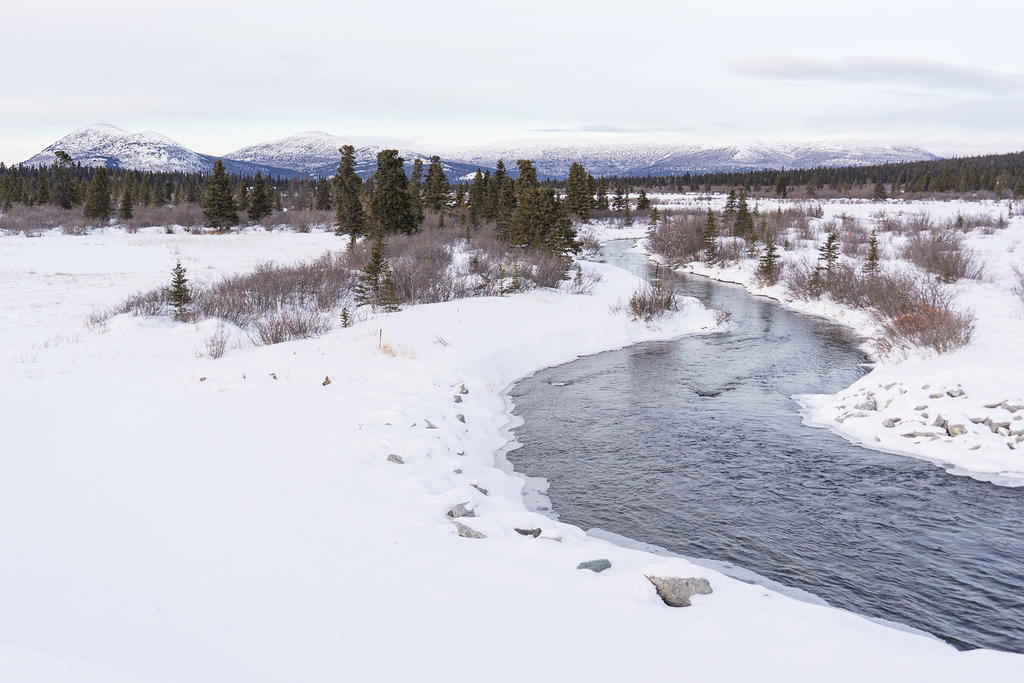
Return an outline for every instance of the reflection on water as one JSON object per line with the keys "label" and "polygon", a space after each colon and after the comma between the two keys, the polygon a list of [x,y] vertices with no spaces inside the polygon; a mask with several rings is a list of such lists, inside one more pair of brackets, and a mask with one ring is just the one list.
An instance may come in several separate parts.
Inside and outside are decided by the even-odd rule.
{"label": "reflection on water", "polygon": [[[709,307],[732,311],[733,328],[724,333],[642,345],[586,358],[542,372],[517,384],[511,393],[525,423],[515,433],[524,447],[508,455],[518,471],[550,481],[549,497],[560,519],[587,528],[598,527],[686,555],[727,561],[822,597],[835,606],[921,628],[964,648],[981,646],[1024,652],[1024,488],[1006,488],[951,475],[928,463],[858,448],[827,431],[802,425],[792,394],[838,391],[863,373],[856,339],[840,326],[785,310],[770,300],[751,297],[739,287],[661,272],[656,275],[673,279],[680,293],[700,298]],[[639,272],[649,272],[644,259],[613,242],[607,260]]]}

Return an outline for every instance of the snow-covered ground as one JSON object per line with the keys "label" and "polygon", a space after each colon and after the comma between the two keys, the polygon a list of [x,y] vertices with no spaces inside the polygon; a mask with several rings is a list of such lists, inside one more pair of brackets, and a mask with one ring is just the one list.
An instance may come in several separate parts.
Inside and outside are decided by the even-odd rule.
{"label": "snow-covered ground", "polygon": [[[712,330],[716,317],[691,299],[676,317],[648,327],[611,310],[637,286],[636,277],[606,264],[586,265],[604,277],[590,296],[547,291],[413,307],[313,339],[257,348],[244,342],[216,361],[200,356],[215,322],[187,324],[121,315],[99,328],[85,327],[86,313],[165,281],[179,256],[195,279],[248,269],[259,261],[308,258],[340,242],[330,234],[263,233],[205,236],[142,231],[134,236],[112,231],[87,236],[0,237],[0,346],[9,370],[0,377],[0,679],[6,683],[478,680],[799,681],[1018,681],[1024,679],[1024,656],[986,651],[961,652],[935,639],[888,627],[850,613],[796,600],[690,563],[612,544],[527,510],[522,499],[524,480],[501,457],[510,439],[509,383],[541,368],[630,343]],[[645,575],[707,578],[713,590],[683,609],[664,606]],[[467,501],[476,515],[457,520],[486,538],[466,538],[446,512]],[[603,574],[577,569],[577,563],[603,558],[612,564]]]}
{"label": "snow-covered ground", "polygon": [[[870,232],[883,212],[891,217],[931,216],[936,223],[962,216],[989,215],[993,225],[999,217],[1008,218],[1007,227],[996,230],[976,229],[966,234],[966,245],[977,253],[985,268],[982,281],[962,279],[953,286],[956,306],[976,315],[976,328],[970,344],[958,350],[941,355],[924,351],[883,357],[867,375],[848,388],[833,395],[807,395],[799,397],[807,423],[828,428],[854,442],[870,447],[933,461],[953,472],[1008,486],[1024,486],[1024,336],[1024,302],[1013,290],[1016,282],[1012,268],[1024,266],[1024,215],[1008,216],[1007,202],[921,201],[914,202],[841,200],[819,202],[825,216],[810,221],[823,235],[822,225],[843,215],[853,216]],[[878,335],[877,325],[867,313],[826,300],[806,301],[794,298],[783,284],[763,288],[756,281],[756,261],[748,260],[729,267],[716,267],[697,262],[685,266],[686,271],[742,284],[753,293],[772,297],[797,310],[829,318],[849,326],[869,339]],[[883,267],[914,270],[914,265],[899,258],[899,247],[905,238],[878,230]],[[657,195],[661,205],[723,209],[724,195]],[[788,235],[789,249],[780,249],[781,261],[816,260],[819,241],[800,241],[794,231]],[[799,202],[773,199],[756,201],[761,214],[796,206]],[[818,206],[813,200],[804,206]]]}

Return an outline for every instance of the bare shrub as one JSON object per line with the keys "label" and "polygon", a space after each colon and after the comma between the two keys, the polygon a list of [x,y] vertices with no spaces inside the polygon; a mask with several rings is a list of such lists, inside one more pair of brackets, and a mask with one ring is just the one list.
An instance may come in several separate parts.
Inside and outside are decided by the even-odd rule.
{"label": "bare shrub", "polygon": [[193,203],[183,203],[178,205],[142,206],[134,207],[132,219],[118,221],[129,230],[152,226],[164,227],[167,232],[174,226],[181,226],[187,228],[192,228],[203,226],[205,220],[200,205]]}
{"label": "bare shrub", "polygon": [[584,226],[577,231],[577,239],[581,245],[582,254],[587,257],[592,257],[599,253],[601,249],[601,242],[594,230],[588,226]]}
{"label": "bare shrub", "polygon": [[589,269],[585,271],[580,264],[577,263],[573,277],[569,280],[568,291],[575,294],[583,294],[588,295],[592,294],[597,284],[601,282],[603,278],[599,272]]}
{"label": "bare shrub", "polygon": [[656,227],[648,232],[648,244],[653,253],[657,254],[671,264],[677,264],[689,262],[698,258],[701,248],[700,232],[702,228],[702,223],[695,214],[674,214],[669,216]]}
{"label": "bare shrub", "polygon": [[675,296],[674,289],[659,282],[653,285],[645,283],[640,286],[632,295],[629,302],[629,309],[634,319],[648,322],[662,317],[667,314],[678,310],[678,302]]}
{"label": "bare shrub", "polygon": [[980,227],[992,227],[996,225],[997,220],[989,215],[985,214],[959,214],[942,222],[942,229],[947,230],[955,230],[963,232],[969,232]]}
{"label": "bare shrub", "polygon": [[24,233],[30,236],[34,236],[45,230],[67,226],[71,228],[83,226],[84,222],[80,210],[67,210],[51,205],[42,205],[30,207],[19,204],[15,204],[0,215],[0,230]]}
{"label": "bare shrub", "polygon": [[332,229],[335,218],[333,211],[308,209],[298,209],[287,211],[277,211],[263,221],[266,227],[278,227],[282,226],[297,232],[307,233],[314,229]]}
{"label": "bare shrub", "polygon": [[983,273],[983,267],[973,250],[966,247],[962,236],[952,231],[941,231],[915,235],[909,238],[902,250],[902,256],[924,270],[937,276],[945,282],[954,282],[963,278],[980,279]]}
{"label": "bare shrub", "polygon": [[447,301],[457,297],[463,293],[451,271],[452,255],[450,246],[431,238],[423,232],[389,244],[389,262],[399,302],[411,304]]}
{"label": "bare shrub", "polygon": [[271,314],[253,321],[255,336],[251,336],[252,341],[257,344],[268,345],[299,339],[308,338],[329,332],[331,325],[330,321],[324,316],[312,311],[292,310]]}
{"label": "bare shrub", "polygon": [[226,326],[221,324],[205,339],[205,345],[208,357],[212,359],[218,359],[222,357],[226,350],[228,341],[228,335]]}
{"label": "bare shrub", "polygon": [[877,341],[880,351],[887,353],[897,348],[926,347],[942,353],[954,350],[968,344],[974,331],[974,316],[969,313],[955,310],[948,306],[930,306],[918,303],[913,309],[901,315],[882,320],[882,337]]}
{"label": "bare shrub", "polygon": [[1016,279],[1016,284],[1014,291],[1021,299],[1024,303],[1024,265],[1018,267],[1014,267],[1014,272]]}

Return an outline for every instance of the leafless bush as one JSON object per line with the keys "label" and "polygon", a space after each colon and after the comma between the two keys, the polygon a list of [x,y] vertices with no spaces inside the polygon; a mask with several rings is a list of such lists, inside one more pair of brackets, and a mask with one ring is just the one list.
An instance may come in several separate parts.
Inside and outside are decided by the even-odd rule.
{"label": "leafless bush", "polygon": [[662,317],[669,313],[678,310],[678,305],[673,288],[659,282],[653,285],[644,283],[631,296],[629,304],[630,311],[634,319],[648,322]]}
{"label": "leafless bush", "polygon": [[703,227],[697,215],[689,214],[674,214],[669,216],[648,234],[648,244],[653,252],[672,264],[686,263],[698,259],[701,248],[700,232]]}
{"label": "leafless bush", "polygon": [[573,277],[569,280],[568,291],[575,294],[592,294],[597,284],[601,282],[603,278],[599,272],[592,270],[584,270],[580,264],[577,263]]}
{"label": "leafless bush", "polygon": [[1024,301],[1024,265],[1013,268],[1017,283],[1014,289],[1015,293]]}
{"label": "leafless bush", "polygon": [[909,238],[902,250],[902,256],[924,270],[937,276],[945,282],[954,282],[963,278],[980,279],[983,273],[983,267],[973,250],[966,247],[962,236],[952,231],[932,232],[918,234]]}
{"label": "leafless bush", "polygon": [[183,203],[178,205],[144,206],[133,207],[133,215],[131,219],[120,220],[119,223],[129,229],[136,229],[143,227],[157,226],[169,229],[173,226],[180,226],[188,228],[193,228],[204,225],[204,220],[201,205],[193,203]]}
{"label": "leafless bush", "polygon": [[83,236],[88,234],[89,230],[89,226],[83,224],[73,223],[69,223],[60,225],[60,230],[64,235],[75,236]]}
{"label": "leafless bush", "polygon": [[212,359],[217,359],[221,358],[226,350],[228,341],[228,335],[226,326],[220,323],[215,330],[209,335],[205,341],[205,345],[208,357]]}
{"label": "leafless bush", "polygon": [[399,302],[411,304],[447,301],[463,295],[462,287],[451,270],[452,258],[451,246],[424,233],[420,233],[389,243],[389,262]]}
{"label": "leafless bush", "polygon": [[268,345],[298,339],[310,338],[328,332],[331,327],[331,322],[324,316],[314,311],[294,310],[275,313],[254,320],[252,326],[255,332],[255,336],[251,336],[252,341],[257,344]]}
{"label": "leafless bush", "polygon": [[897,348],[926,347],[942,353],[954,350],[968,344],[974,331],[974,316],[969,313],[955,310],[948,306],[938,306],[918,305],[912,310],[897,317],[885,319],[882,323],[883,335],[877,342],[879,350],[883,353],[888,353]]}
{"label": "leafless bush", "polygon": [[582,226],[577,233],[577,239],[581,245],[583,255],[588,257],[593,256],[599,253],[601,249],[601,242],[594,230],[587,226]]}
{"label": "leafless bush", "polygon": [[19,204],[15,204],[0,215],[0,230],[25,233],[30,236],[36,235],[44,230],[65,226],[80,226],[85,225],[80,211],[63,209],[50,205],[44,205],[29,207]]}
{"label": "leafless bush", "polygon": [[266,227],[285,227],[296,232],[306,233],[314,229],[332,229],[335,218],[333,211],[306,209],[299,209],[287,211],[276,211],[262,222]]}
{"label": "leafless bush", "polygon": [[959,213],[954,217],[946,219],[942,224],[942,229],[947,230],[955,230],[963,232],[968,232],[980,227],[991,227],[995,225],[998,220],[987,214],[963,214]]}

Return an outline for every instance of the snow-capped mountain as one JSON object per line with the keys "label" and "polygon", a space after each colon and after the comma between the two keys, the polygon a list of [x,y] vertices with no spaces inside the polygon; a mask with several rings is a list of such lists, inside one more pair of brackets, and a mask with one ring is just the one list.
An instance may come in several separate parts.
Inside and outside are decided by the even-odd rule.
{"label": "snow-capped mountain", "polygon": [[493,166],[497,159],[504,159],[510,171],[514,171],[515,159],[533,159],[539,174],[544,177],[565,178],[573,161],[578,161],[594,176],[670,175],[674,174],[756,170],[768,168],[807,168],[823,166],[871,165],[889,162],[930,160],[939,158],[921,148],[858,143],[823,142],[818,143],[730,146],[712,146],[656,144],[569,146],[542,146],[472,150],[461,155],[469,163]]}
{"label": "snow-capped mountain", "polygon": [[[156,172],[210,173],[218,157],[196,153],[170,138],[151,131],[132,133],[108,124],[93,124],[75,131],[63,137],[23,163],[27,166],[48,165],[54,163],[58,149],[67,152],[74,162],[87,166],[102,166]],[[253,174],[258,170],[275,175],[293,176],[294,172],[272,166],[258,166],[242,162],[235,162],[224,159],[225,168],[229,173],[244,174]]]}
{"label": "snow-capped mountain", "polygon": [[[344,138],[321,131],[309,131],[277,140],[262,143],[243,148],[225,155],[226,160],[241,161],[259,165],[268,165],[284,168],[318,177],[329,177],[335,173],[340,161],[339,147],[352,142]],[[363,177],[368,177],[375,171],[377,155],[386,146],[356,146],[356,172]],[[449,178],[455,178],[475,171],[477,166],[442,158],[442,165]],[[399,149],[399,155],[404,158],[407,170],[415,159],[420,159],[425,165],[429,163],[430,154],[407,149]]]}
{"label": "snow-capped mountain", "polygon": [[[440,153],[446,174],[452,180],[471,177],[477,169],[493,169],[502,158],[511,175],[516,175],[516,159],[533,159],[539,175],[546,178],[565,178],[573,161],[580,162],[594,176],[632,176],[755,170],[770,168],[804,168],[824,166],[870,165],[891,162],[929,160],[939,158],[927,151],[916,147],[829,141],[813,143],[705,146],[670,144],[541,145],[517,147],[491,147]],[[63,150],[84,165],[152,171],[210,172],[217,157],[194,152],[171,139],[154,132],[130,133],[112,125],[94,124],[67,135],[28,160],[25,165],[53,164],[56,150]],[[335,173],[340,160],[339,147],[350,142],[345,138],[316,130],[246,147],[221,157],[229,173],[254,174],[258,169],[273,176],[308,175],[327,178]],[[375,171],[377,154],[384,146],[356,146],[357,172],[367,178]],[[408,169],[416,158],[428,163],[430,154],[415,150],[400,149]]]}
{"label": "snow-capped mountain", "polygon": [[30,166],[55,163],[55,151],[62,150],[68,153],[74,161],[87,166],[102,166],[151,171],[203,172],[208,166],[199,155],[167,137],[154,132],[130,133],[114,126],[105,124],[94,124],[75,131],[47,147],[23,163]]}

